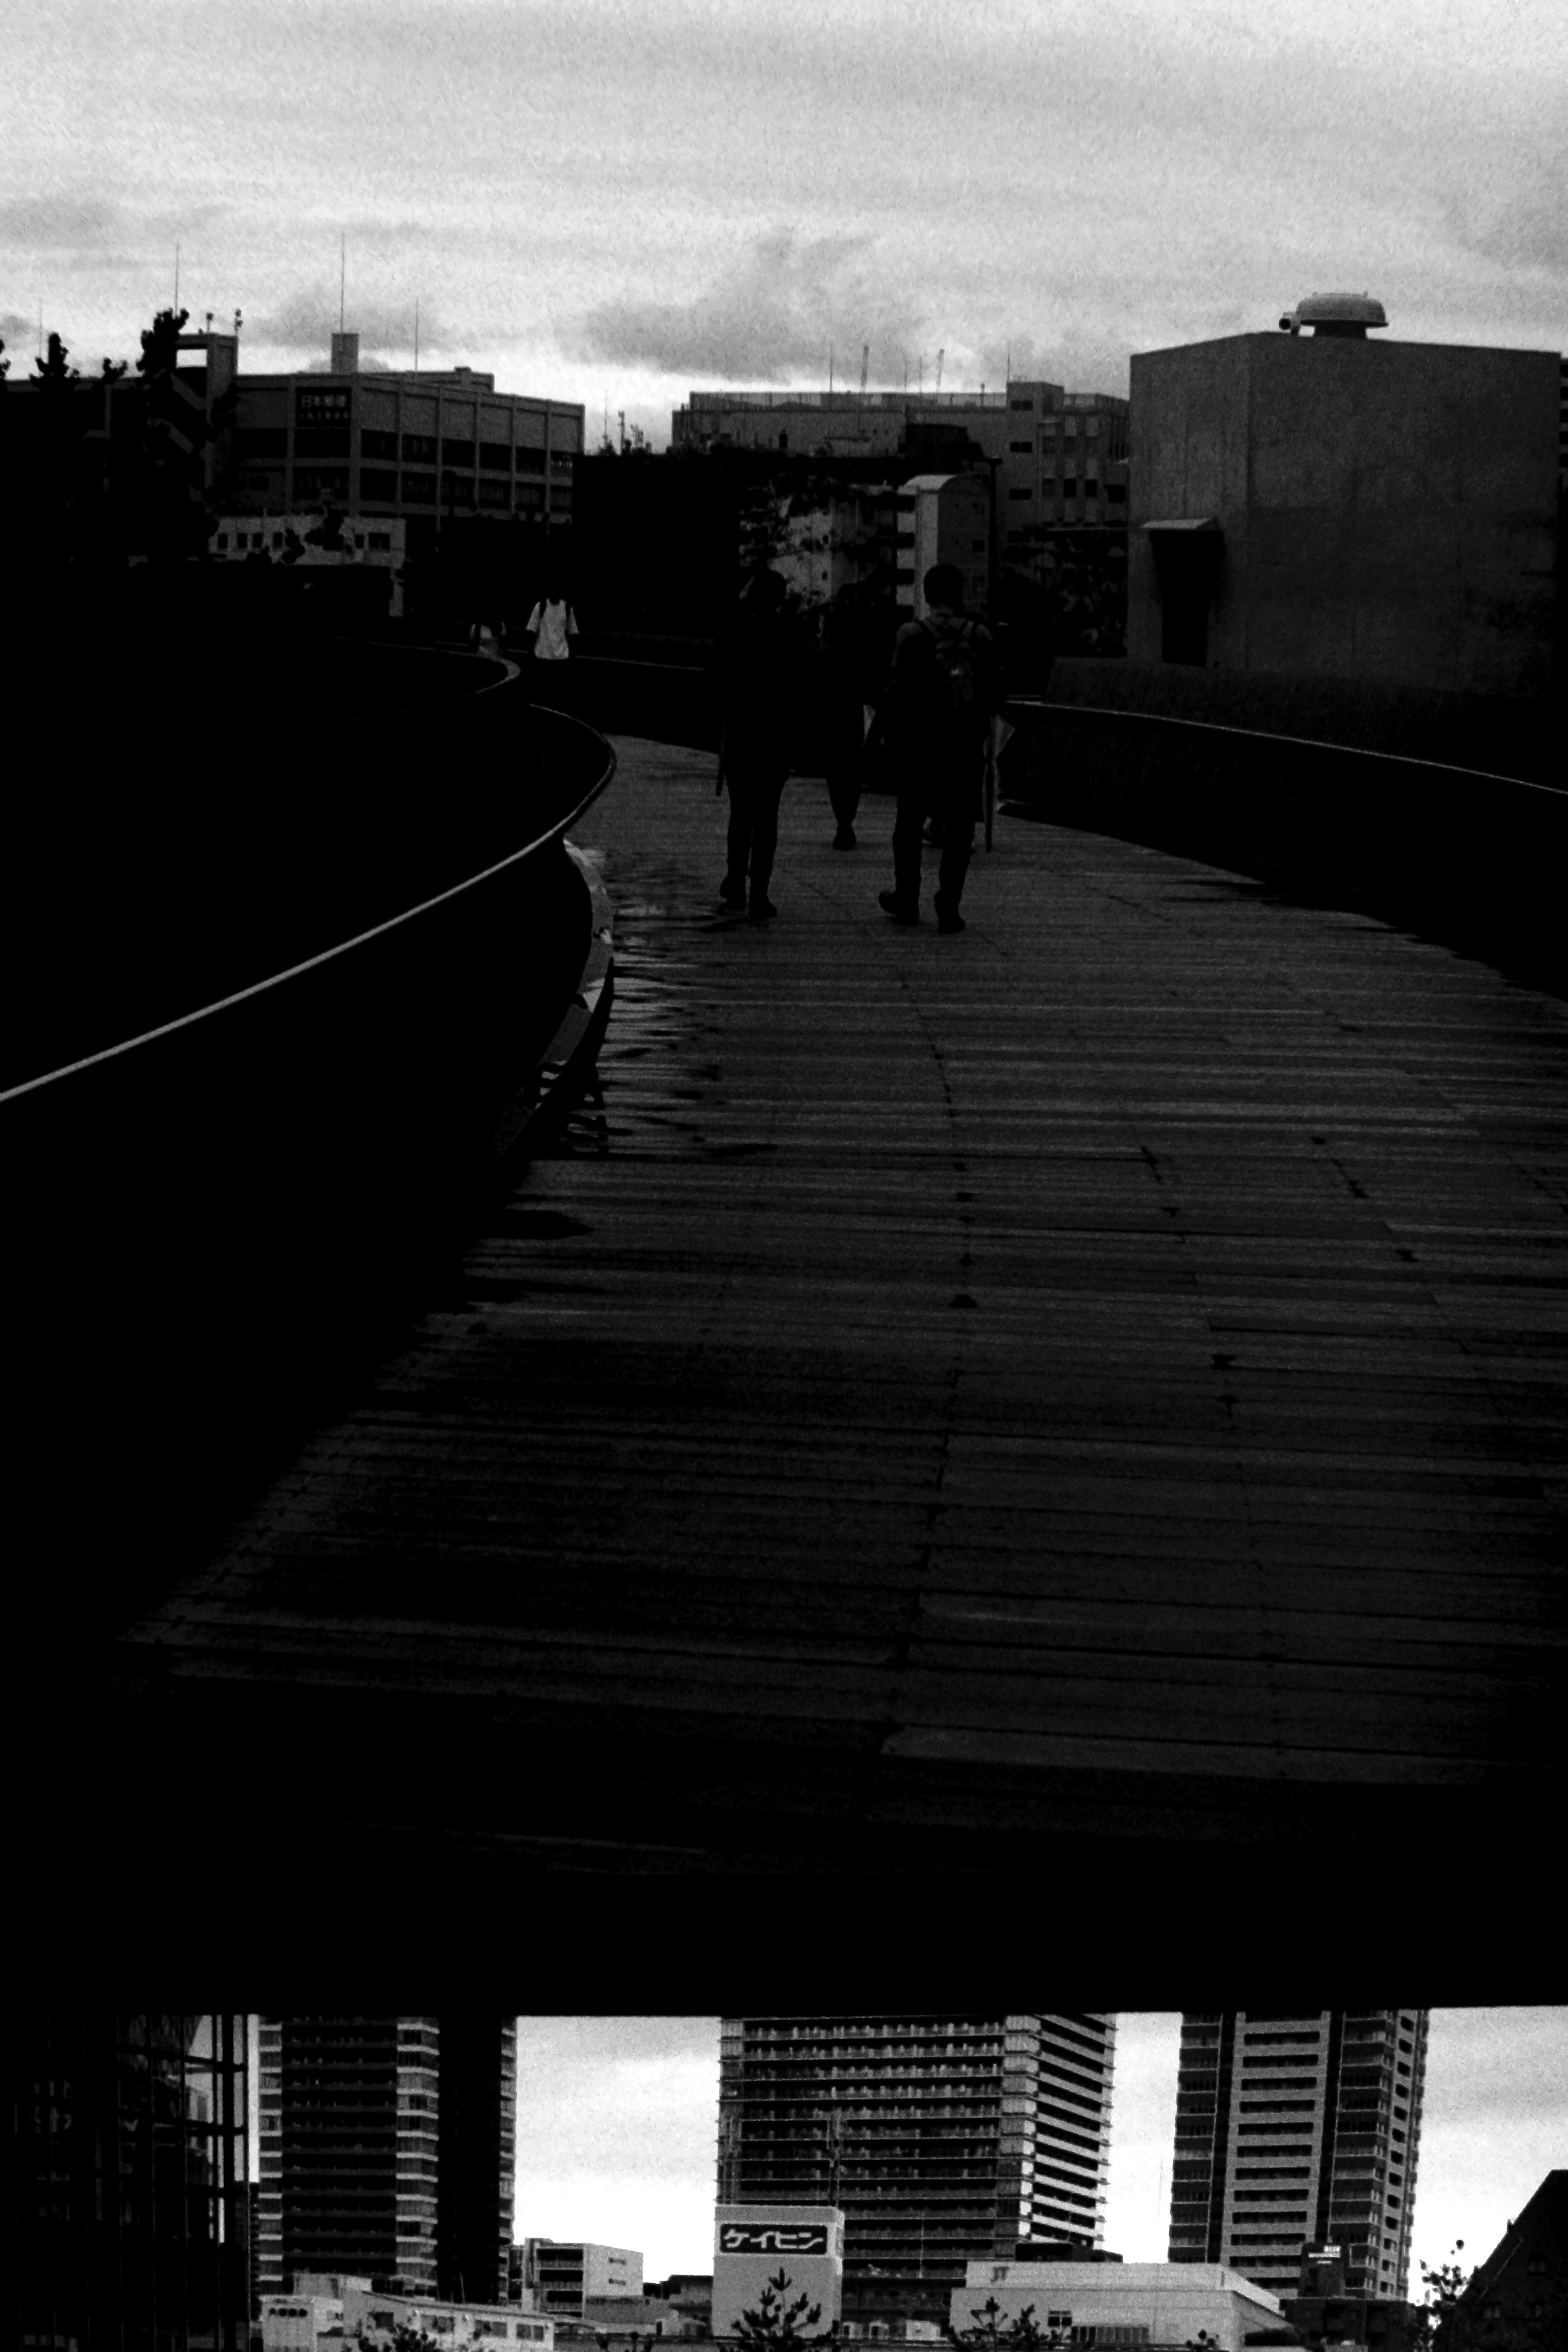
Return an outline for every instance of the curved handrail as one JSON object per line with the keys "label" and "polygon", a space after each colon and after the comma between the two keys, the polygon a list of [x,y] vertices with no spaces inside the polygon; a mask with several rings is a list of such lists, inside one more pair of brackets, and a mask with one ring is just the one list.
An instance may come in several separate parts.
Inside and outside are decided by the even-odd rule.
{"label": "curved handrail", "polygon": [[[476,887],[534,853],[577,821],[611,783],[617,765],[616,751],[605,738],[579,719],[567,719],[602,745],[606,763],[592,788],[571,809],[531,841],[484,868],[410,908],[274,974],[133,1036],[0,1092],[0,1106],[111,1060],[267,992],[336,960]],[[503,678],[479,691],[485,692],[508,682]],[[507,665],[515,677],[515,665]]]}
{"label": "curved handrail", "polygon": [[1512,774],[1476,770],[1403,753],[1384,751],[1324,739],[1300,738],[1268,730],[1238,727],[1173,714],[1053,701],[1043,696],[1009,695],[1005,704],[1013,708],[1165,725],[1218,736],[1240,738],[1267,744],[1281,744],[1432,771],[1437,773],[1474,781],[1507,783],[1552,797],[1568,799],[1568,792]]}

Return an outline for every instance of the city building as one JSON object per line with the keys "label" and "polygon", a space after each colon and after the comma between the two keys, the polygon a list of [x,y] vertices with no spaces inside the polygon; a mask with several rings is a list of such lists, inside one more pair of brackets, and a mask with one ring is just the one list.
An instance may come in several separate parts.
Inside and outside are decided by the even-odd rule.
{"label": "city building", "polygon": [[1370,341],[1363,298],[1319,298],[1349,307],[1343,320],[1319,314],[1314,333],[1251,333],[1134,355],[1131,363],[1128,653],[1135,658],[1527,697],[1550,691],[1555,665],[1560,358],[1548,352]]}
{"label": "city building", "polygon": [[1475,2270],[1454,2307],[1443,2319],[1436,2338],[1436,2352],[1478,2352],[1489,2344],[1513,2352],[1558,2352],[1568,2341],[1568,2168],[1551,2171],[1494,2249]]}
{"label": "city building", "polygon": [[1173,2263],[1227,2265],[1279,2294],[1297,2289],[1304,2247],[1333,2244],[1342,2251],[1345,2292],[1372,2299],[1400,2300],[1405,2292],[1417,2167],[1427,2031],[1425,2010],[1372,2011],[1293,2015],[1241,2012],[1186,2013],[1182,2027],[1171,2214],[1170,2255]]}
{"label": "city building", "polygon": [[782,2319],[797,2302],[805,2305],[793,2326],[795,2333],[814,2337],[829,2336],[837,2329],[842,2315],[845,2218],[841,2210],[827,2205],[720,2204],[716,2210],[711,2324],[715,2338],[736,2337],[743,2315],[761,2313],[770,2294],[776,2299]]}
{"label": "city building", "polygon": [[41,2013],[20,2007],[7,2027],[5,2116],[10,2138],[4,2288],[7,2343],[58,2348],[157,2345],[163,2352],[247,2352],[251,2315],[248,2229],[248,2064],[247,2019],[237,2015],[109,2016]]}
{"label": "city building", "polygon": [[843,2313],[847,2323],[915,2317],[945,2321],[951,2294],[972,2260],[1010,2260],[1020,2239],[1054,2241],[1092,2251],[1102,2236],[1115,2026],[1108,2012],[989,2018],[855,2016],[726,2018],[721,2024],[718,2193],[721,2205],[833,2206],[845,2213]]}
{"label": "city building", "polygon": [[643,2257],[640,2251],[584,2242],[558,2242],[552,2239],[530,2237],[522,2242],[521,2281],[539,2311],[582,2317],[586,2304],[623,2298],[641,2299],[643,2293]]}
{"label": "city building", "polygon": [[1309,2248],[1303,2254],[1298,2291],[1280,2297],[1286,2318],[1307,2352],[1332,2352],[1332,2348],[1348,2345],[1367,2347],[1367,2352],[1408,2352],[1429,2342],[1425,2313],[1405,2300],[1375,2295],[1351,2295],[1346,2290],[1343,2248],[1331,2244]]}
{"label": "city building", "polygon": [[1000,2328],[1015,2324],[1027,2309],[1042,2334],[1058,2330],[1077,2346],[1189,2347],[1205,2337],[1216,2352],[1243,2352],[1243,2347],[1261,2341],[1289,2342],[1291,2336],[1279,2301],[1272,2294],[1222,2264],[1188,2268],[1173,2263],[977,2263],[969,2265],[964,2284],[952,2294],[949,2319],[954,2333],[983,2330],[991,2317]]}
{"label": "city building", "polygon": [[361,370],[356,334],[333,335],[330,370],[237,375],[233,486],[226,506],[233,513],[263,516],[315,513],[329,506],[377,523],[398,515],[406,520],[410,551],[425,551],[443,524],[463,518],[558,526],[571,520],[574,468],[584,447],[584,408],[545,398],[497,393],[493,375],[463,367],[447,371]]}
{"label": "city building", "polygon": [[507,2294],[511,2238],[516,2088],[515,2020],[466,2015],[450,2018],[262,2018],[258,2030],[261,2286],[263,2296],[289,2294],[301,2273],[362,2275],[386,2292],[477,2301]]}
{"label": "city building", "polygon": [[404,608],[404,572],[406,561],[406,524],[402,517],[385,517],[370,525],[343,520],[330,545],[320,530],[310,533],[306,517],[282,513],[221,517],[209,544],[215,561],[233,564],[263,554],[272,562],[290,562],[307,569],[352,567],[384,575],[384,610],[388,618],[402,618]]}
{"label": "city building", "polygon": [[350,2274],[303,2273],[291,2294],[265,2297],[261,2311],[262,2352],[335,2352],[347,2344],[372,2347],[394,2346],[399,2329],[410,2329],[454,2347],[518,2344],[531,2347],[531,2352],[554,2352],[554,2327],[548,2319],[521,2314],[510,2304],[401,2295],[376,2289],[369,2279]]}

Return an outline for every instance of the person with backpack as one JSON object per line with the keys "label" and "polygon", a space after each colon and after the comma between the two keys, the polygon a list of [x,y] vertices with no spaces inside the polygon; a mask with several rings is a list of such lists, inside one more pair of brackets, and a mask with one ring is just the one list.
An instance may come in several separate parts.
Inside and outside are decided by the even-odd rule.
{"label": "person with backpack", "polygon": [[940,828],[941,854],[934,903],[940,933],[953,934],[965,928],[959,906],[983,800],[986,743],[1003,697],[1000,656],[989,630],[963,614],[963,577],[956,566],[940,563],[926,573],[923,583],[928,615],[900,628],[880,718],[887,751],[898,779],[897,814],[893,835],[894,887],[879,894],[880,906],[899,922],[919,922],[922,829],[929,818]]}

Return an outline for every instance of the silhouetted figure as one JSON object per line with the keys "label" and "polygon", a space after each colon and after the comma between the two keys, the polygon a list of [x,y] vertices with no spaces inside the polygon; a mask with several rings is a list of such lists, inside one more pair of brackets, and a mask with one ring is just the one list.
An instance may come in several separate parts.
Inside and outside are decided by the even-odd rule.
{"label": "silhouetted figure", "polygon": [[720,780],[731,797],[727,868],[719,896],[727,906],[746,909],[752,922],[765,921],[777,912],[767,895],[776,848],[780,800],[789,771],[793,732],[797,723],[800,674],[794,633],[785,608],[787,587],[779,574],[761,568],[746,583],[734,620],[719,650],[719,679],[723,715]]}
{"label": "silhouetted figure", "polygon": [[823,760],[837,830],[833,845],[841,851],[856,848],[855,820],[858,808],[864,768],[867,711],[874,695],[868,656],[867,617],[854,586],[842,587],[823,614],[818,652],[819,712]]}
{"label": "silhouetted figure", "polygon": [[898,779],[897,815],[893,837],[895,887],[879,894],[879,904],[900,922],[919,921],[922,826],[929,818],[941,829],[941,855],[935,904],[939,931],[952,933],[964,929],[959,905],[982,807],[987,738],[1002,698],[1002,666],[988,629],[963,614],[963,580],[956,566],[937,565],[924,576],[928,617],[904,625],[898,633],[881,717],[888,753]]}

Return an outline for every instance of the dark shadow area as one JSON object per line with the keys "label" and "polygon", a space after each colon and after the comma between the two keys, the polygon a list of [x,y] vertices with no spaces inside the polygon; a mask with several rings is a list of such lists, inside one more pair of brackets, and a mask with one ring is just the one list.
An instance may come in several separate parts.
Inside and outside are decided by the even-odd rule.
{"label": "dark shadow area", "polygon": [[[531,710],[493,662],[278,635],[260,646],[132,635],[106,648],[34,646],[35,720],[8,821],[4,976],[9,1002],[3,1191],[7,1326],[15,1388],[7,1494],[30,1694],[46,1709],[89,1669],[91,1650],[201,1556],[219,1528],[405,1328],[500,1181],[497,1129],[537,1091],[536,1068],[575,999],[594,931],[590,893],[559,836],[608,777],[609,747],[574,722]],[[36,1087],[26,1082],[167,1023],[166,1032]],[[238,1001],[192,1021],[181,1017],[246,989]],[[273,985],[255,985],[316,956],[324,960]]]}

